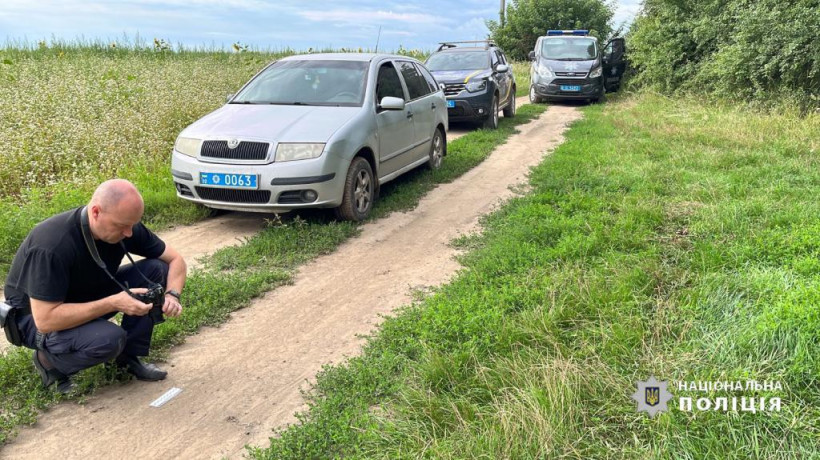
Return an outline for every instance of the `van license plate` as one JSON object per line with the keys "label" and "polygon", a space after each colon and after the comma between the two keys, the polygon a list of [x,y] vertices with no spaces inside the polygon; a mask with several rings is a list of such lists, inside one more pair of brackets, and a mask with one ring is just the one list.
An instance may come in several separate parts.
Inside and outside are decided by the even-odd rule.
{"label": "van license plate", "polygon": [[237,188],[250,189],[258,189],[258,175],[248,174],[203,173],[202,173],[200,173],[200,184],[215,187]]}
{"label": "van license plate", "polygon": [[563,91],[576,92],[580,92],[581,90],[581,86],[577,85],[560,85],[560,90]]}

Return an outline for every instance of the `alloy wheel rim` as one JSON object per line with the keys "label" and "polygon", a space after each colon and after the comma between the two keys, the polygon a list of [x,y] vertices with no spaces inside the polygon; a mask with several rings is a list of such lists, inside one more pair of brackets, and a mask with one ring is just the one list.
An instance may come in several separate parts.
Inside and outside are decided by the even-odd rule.
{"label": "alloy wheel rim", "polygon": [[371,182],[369,174],[363,170],[357,174],[356,185],[354,193],[354,196],[358,212],[363,213],[368,209],[371,198]]}
{"label": "alloy wheel rim", "polygon": [[433,161],[434,167],[438,168],[442,161],[443,154],[442,141],[441,136],[437,130],[436,137],[435,135],[433,142]]}

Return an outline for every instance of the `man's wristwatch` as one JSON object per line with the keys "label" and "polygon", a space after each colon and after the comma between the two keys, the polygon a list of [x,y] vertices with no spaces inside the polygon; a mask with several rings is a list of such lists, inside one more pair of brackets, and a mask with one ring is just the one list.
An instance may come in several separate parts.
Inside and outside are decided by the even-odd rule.
{"label": "man's wristwatch", "polygon": [[175,290],[168,290],[167,292],[166,290],[166,295],[170,295],[177,298],[177,300],[181,300],[181,293]]}

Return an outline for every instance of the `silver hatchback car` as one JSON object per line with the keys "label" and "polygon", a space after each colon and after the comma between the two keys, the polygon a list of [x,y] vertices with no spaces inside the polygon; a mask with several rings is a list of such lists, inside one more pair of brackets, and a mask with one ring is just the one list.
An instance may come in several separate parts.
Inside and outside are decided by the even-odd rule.
{"label": "silver hatchback car", "polygon": [[176,141],[173,152],[171,170],[179,197],[213,208],[262,212],[281,212],[304,208],[335,208],[340,218],[357,221],[367,218],[381,185],[412,169],[425,164],[434,169],[439,168],[446,151],[447,105],[443,92],[427,69],[418,61],[404,56],[377,54],[315,54],[289,57],[270,64],[252,79],[223,106],[184,129]]}

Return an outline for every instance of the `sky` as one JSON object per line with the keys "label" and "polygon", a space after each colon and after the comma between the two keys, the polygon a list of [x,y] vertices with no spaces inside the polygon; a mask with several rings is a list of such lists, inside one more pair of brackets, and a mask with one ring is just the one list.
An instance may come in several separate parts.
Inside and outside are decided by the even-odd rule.
{"label": "sky", "polygon": [[[127,36],[131,42],[137,36],[150,43],[156,37],[174,45],[227,48],[236,43],[260,50],[342,48],[375,47],[378,39],[380,50],[396,50],[400,45],[407,49],[430,50],[443,40],[472,40],[485,38],[488,32],[484,20],[498,18],[501,0],[416,0],[412,1],[376,0],[339,0],[335,1],[309,0],[0,0],[0,40],[34,43],[54,38],[69,41],[79,38],[108,42],[121,41]],[[631,20],[640,8],[640,0],[611,0],[616,12],[612,22],[614,27]]]}

